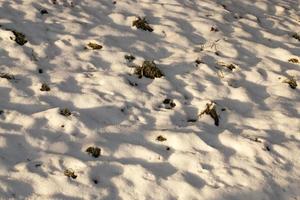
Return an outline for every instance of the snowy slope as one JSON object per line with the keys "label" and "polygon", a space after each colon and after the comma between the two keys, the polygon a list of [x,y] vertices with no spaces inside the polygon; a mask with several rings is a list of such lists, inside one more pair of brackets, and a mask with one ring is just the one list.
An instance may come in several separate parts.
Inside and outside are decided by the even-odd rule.
{"label": "snowy slope", "polygon": [[[0,199],[65,199],[192,200],[229,200],[238,199],[273,200],[300,199],[300,97],[299,86],[295,86],[300,78],[300,28],[300,0],[95,0],[0,0],[0,78],[0,141]],[[135,66],[141,66],[144,60],[154,61],[165,76],[153,79],[135,76]],[[154,31],[143,31],[131,25],[138,16],[145,17]],[[101,155],[94,157],[86,151],[89,146],[101,148]],[[27,42],[23,45],[17,44],[17,33],[23,33]],[[86,48],[89,43],[99,44],[103,47],[95,50]],[[61,116],[60,111],[65,108],[71,111],[70,116]],[[208,103],[213,103],[214,109],[203,113]],[[171,106],[163,103],[167,97],[176,103]],[[125,55],[133,55],[136,59],[130,62],[125,59]],[[51,91],[40,91],[43,83]],[[219,117],[219,126],[215,125],[213,117]],[[73,177],[67,177],[66,170],[74,172]]]}

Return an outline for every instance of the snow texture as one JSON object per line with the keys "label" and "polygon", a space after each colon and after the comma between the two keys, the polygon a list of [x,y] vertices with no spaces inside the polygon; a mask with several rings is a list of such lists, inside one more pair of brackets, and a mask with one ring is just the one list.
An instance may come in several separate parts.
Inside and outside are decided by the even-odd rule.
{"label": "snow texture", "polygon": [[[56,199],[157,200],[300,200],[300,94],[298,85],[300,74],[300,0],[67,0],[0,0],[0,199]],[[136,75],[135,71],[145,62],[153,62],[163,75],[154,79]],[[144,21],[133,27],[133,22],[144,17]]]}

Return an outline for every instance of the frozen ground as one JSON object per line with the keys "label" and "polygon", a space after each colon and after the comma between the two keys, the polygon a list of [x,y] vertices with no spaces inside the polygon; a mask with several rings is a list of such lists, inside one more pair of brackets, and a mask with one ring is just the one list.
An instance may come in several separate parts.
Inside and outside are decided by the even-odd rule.
{"label": "frozen ground", "polygon": [[[300,32],[300,0],[117,0],[0,0],[0,111],[0,199],[58,199],[193,200],[248,200],[300,200],[300,97],[299,86],[292,90],[286,80],[298,81],[300,76],[300,39],[296,37]],[[134,74],[134,65],[141,65],[144,60],[154,60],[164,76],[156,79],[140,78]],[[131,25],[137,16],[145,16],[154,32],[143,31]],[[215,125],[213,118],[208,114],[200,115],[211,101],[215,103],[215,110],[219,118],[219,126]],[[88,146],[101,148],[101,155],[95,158],[86,152]],[[17,44],[14,32],[24,33],[28,42],[23,45]],[[103,49],[93,50],[84,48],[91,42],[102,45]],[[59,111],[65,107],[71,111],[71,116],[62,116]],[[173,99],[176,106],[162,105],[166,98]],[[64,173],[66,169],[76,174],[76,178],[67,177]],[[137,58],[131,63],[123,57],[130,54]],[[50,87],[50,91],[40,91],[43,82]]]}

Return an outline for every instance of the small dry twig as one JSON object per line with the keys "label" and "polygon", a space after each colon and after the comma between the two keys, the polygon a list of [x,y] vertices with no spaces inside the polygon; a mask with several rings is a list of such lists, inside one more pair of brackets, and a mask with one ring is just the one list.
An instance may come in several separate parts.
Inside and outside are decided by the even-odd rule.
{"label": "small dry twig", "polygon": [[210,115],[212,119],[213,117],[214,121],[214,124],[217,126],[219,126],[219,117],[216,110],[216,106],[215,103],[211,102],[212,103],[208,103],[206,104],[206,108],[205,110],[201,112],[199,116],[201,117],[204,114]]}

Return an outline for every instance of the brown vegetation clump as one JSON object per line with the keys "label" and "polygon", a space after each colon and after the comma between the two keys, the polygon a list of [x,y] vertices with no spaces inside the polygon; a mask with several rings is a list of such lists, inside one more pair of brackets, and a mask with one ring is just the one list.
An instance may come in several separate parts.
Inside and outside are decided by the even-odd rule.
{"label": "brown vegetation clump", "polygon": [[214,124],[217,126],[219,126],[219,117],[216,111],[216,108],[215,103],[207,103],[206,106],[205,110],[200,114],[201,117],[204,113],[205,114],[212,116],[210,117],[214,119]]}
{"label": "brown vegetation clump", "polygon": [[45,83],[43,83],[40,89],[40,91],[50,91],[50,87]]}
{"label": "brown vegetation clump", "polygon": [[162,142],[168,140],[166,138],[160,135],[160,136],[157,137],[156,140]]}
{"label": "brown vegetation clump", "polygon": [[101,153],[101,149],[97,147],[88,147],[86,150],[87,153],[96,158],[98,158],[99,157]]}
{"label": "brown vegetation clump", "polygon": [[12,75],[8,73],[0,73],[0,78],[4,78],[8,80],[15,80],[15,79],[14,75]]}
{"label": "brown vegetation clump", "polygon": [[288,79],[284,80],[284,83],[290,84],[289,85],[292,89],[296,89],[297,87],[297,83],[295,79],[293,78],[295,77],[289,77],[291,78],[286,78]]}
{"label": "brown vegetation clump", "polygon": [[290,58],[288,61],[288,62],[293,63],[300,63],[300,61],[296,58]]}
{"label": "brown vegetation clump", "polygon": [[167,109],[171,109],[175,107],[176,105],[176,104],[173,99],[166,98],[163,102],[165,108]]}
{"label": "brown vegetation clump", "polygon": [[74,171],[70,169],[66,169],[65,171],[64,169],[64,175],[70,178],[75,179],[77,178],[77,176]]}
{"label": "brown vegetation clump", "polygon": [[126,61],[131,62],[135,60],[135,57],[134,56],[130,54],[131,55],[126,55],[124,56],[125,60],[128,60]]}
{"label": "brown vegetation clump", "polygon": [[25,35],[22,33],[14,30],[12,31],[15,36],[15,42],[20,45],[22,46],[28,42]]}
{"label": "brown vegetation clump", "polygon": [[135,74],[139,76],[139,78],[142,78],[143,76],[151,79],[159,78],[163,76],[163,74],[159,68],[158,68],[154,62],[155,61],[144,61],[142,65],[143,66],[136,66],[134,74]]}
{"label": "brown vegetation clump", "polygon": [[103,48],[103,46],[96,43],[90,42],[89,42],[85,48],[88,49],[95,50],[99,50]]}
{"label": "brown vegetation clump", "polygon": [[70,110],[67,108],[62,108],[64,109],[60,109],[59,113],[62,115],[67,117],[71,115],[72,114]]}
{"label": "brown vegetation clump", "polygon": [[293,38],[298,40],[299,42],[300,40],[300,35],[298,33],[294,33],[292,36]]}
{"label": "brown vegetation clump", "polygon": [[153,29],[149,24],[145,18],[144,16],[144,18],[138,17],[137,19],[133,21],[132,26],[134,26],[139,29],[146,31],[153,32]]}

